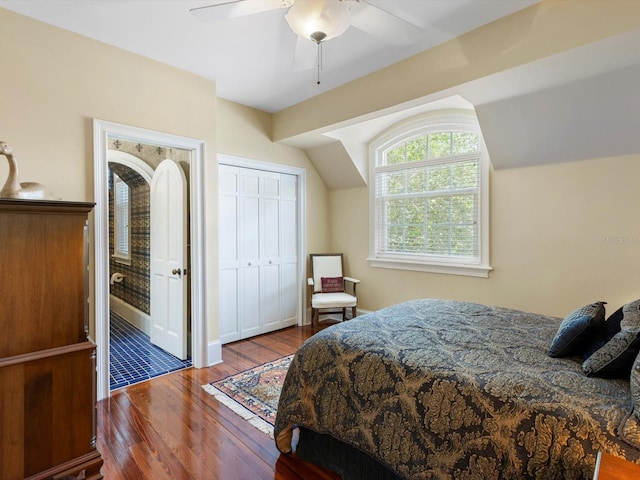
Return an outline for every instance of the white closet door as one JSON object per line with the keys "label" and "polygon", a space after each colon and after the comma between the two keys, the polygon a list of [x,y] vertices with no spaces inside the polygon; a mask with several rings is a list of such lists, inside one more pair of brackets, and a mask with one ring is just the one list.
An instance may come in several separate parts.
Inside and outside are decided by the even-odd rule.
{"label": "white closet door", "polygon": [[262,212],[261,221],[262,225],[261,246],[261,280],[262,292],[261,299],[262,333],[281,328],[280,298],[281,294],[280,287],[280,258],[281,254],[280,221],[280,174],[269,172],[261,172],[262,184],[261,198]]}
{"label": "white closet door", "polygon": [[247,169],[240,169],[239,221],[240,225],[239,245],[240,255],[240,283],[239,300],[241,338],[245,338],[262,333],[260,313],[261,284],[260,279],[260,222],[261,215],[260,200],[260,172]]}
{"label": "white closet door", "polygon": [[239,312],[239,269],[238,236],[239,186],[239,168],[221,165],[219,169],[219,222],[220,226],[219,243],[219,262],[220,274],[219,279],[220,299],[219,310],[220,340],[222,344],[241,340]]}
{"label": "white closet door", "polygon": [[219,171],[220,189],[220,339],[222,344],[297,324],[298,318],[299,287],[297,277],[297,247],[298,243],[297,206],[297,176],[273,172],[221,165]]}
{"label": "white closet door", "polygon": [[297,247],[298,226],[297,221],[297,176],[282,174],[281,179],[281,192],[280,201],[281,223],[280,233],[281,237],[281,282],[280,286],[281,296],[281,328],[297,324],[298,318],[297,298],[299,290],[297,268],[298,264]]}

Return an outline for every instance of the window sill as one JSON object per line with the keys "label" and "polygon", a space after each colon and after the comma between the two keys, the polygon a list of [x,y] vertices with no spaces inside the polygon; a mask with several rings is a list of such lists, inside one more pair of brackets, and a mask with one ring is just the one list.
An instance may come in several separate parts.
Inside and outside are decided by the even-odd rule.
{"label": "window sill", "polygon": [[452,264],[428,263],[397,259],[368,258],[369,266],[375,268],[387,268],[392,269],[416,271],[432,273],[447,274],[488,278],[492,267],[488,266],[474,265],[466,265],[462,264],[458,265]]}
{"label": "window sill", "polygon": [[131,263],[131,258],[122,257],[114,254],[112,257],[115,262],[116,263],[130,266],[132,262]]}

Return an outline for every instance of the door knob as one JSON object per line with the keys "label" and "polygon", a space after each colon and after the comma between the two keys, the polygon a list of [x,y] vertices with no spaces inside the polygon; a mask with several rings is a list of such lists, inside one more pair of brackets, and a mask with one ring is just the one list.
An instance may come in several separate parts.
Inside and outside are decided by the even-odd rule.
{"label": "door knob", "polygon": [[181,276],[181,269],[177,268],[179,269],[174,269],[172,270],[172,274],[175,275]]}

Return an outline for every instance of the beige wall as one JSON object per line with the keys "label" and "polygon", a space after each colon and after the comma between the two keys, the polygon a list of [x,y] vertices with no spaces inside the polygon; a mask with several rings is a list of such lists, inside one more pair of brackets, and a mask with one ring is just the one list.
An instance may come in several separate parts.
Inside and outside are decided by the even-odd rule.
{"label": "beige wall", "polygon": [[367,188],[332,191],[330,197],[330,213],[333,236],[331,248],[345,252],[350,274],[362,280],[359,290],[361,308],[372,310],[412,298],[441,298],[465,300],[509,307],[562,317],[582,304],[602,300],[608,302],[607,312],[611,313],[621,304],[640,298],[640,223],[636,219],[637,207],[640,203],[640,190],[636,187],[640,172],[640,156],[628,156],[491,172],[490,210],[491,264],[494,270],[488,279],[372,268],[367,264],[369,216]]}
{"label": "beige wall", "polygon": [[[185,72],[25,17],[0,9],[0,55],[3,61],[0,89],[2,93],[2,106],[0,110],[0,135],[15,148],[22,180],[39,181],[47,184],[55,196],[67,200],[93,200],[93,184],[92,119],[96,118],[206,140],[209,152],[215,152],[215,83]],[[6,165],[0,160],[0,179],[6,178]]]}
{"label": "beige wall", "polygon": [[324,183],[304,152],[300,149],[270,141],[272,116],[273,115],[222,99],[218,99],[218,147],[219,153],[261,161],[282,164],[306,169],[306,207],[307,221],[306,236],[308,253],[319,252],[325,252],[329,245],[330,232],[327,226],[329,222],[329,215],[328,190]]}
{"label": "beige wall", "polygon": [[[216,91],[214,82],[28,18],[0,9],[0,57],[3,63],[0,78],[1,105],[0,110],[0,138],[13,146],[19,163],[21,180],[44,182],[58,199],[78,201],[93,201],[93,158],[92,119],[94,118],[204,140],[207,153],[206,192],[214,192],[217,184],[215,163],[216,141]],[[217,305],[217,257],[209,253],[207,276],[209,305]],[[206,198],[208,211],[212,216],[207,225],[206,248],[211,252],[217,252],[214,194]],[[209,339],[217,338],[217,310],[211,307],[208,312]],[[0,182],[4,183],[7,175],[7,165],[2,156],[0,162]]]}

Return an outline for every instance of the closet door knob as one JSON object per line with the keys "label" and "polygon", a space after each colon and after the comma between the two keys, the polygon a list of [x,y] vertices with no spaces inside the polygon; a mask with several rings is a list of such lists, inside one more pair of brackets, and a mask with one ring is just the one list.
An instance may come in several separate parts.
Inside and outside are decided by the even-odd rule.
{"label": "closet door knob", "polygon": [[181,269],[173,269],[172,272],[173,275],[176,275],[181,276]]}

